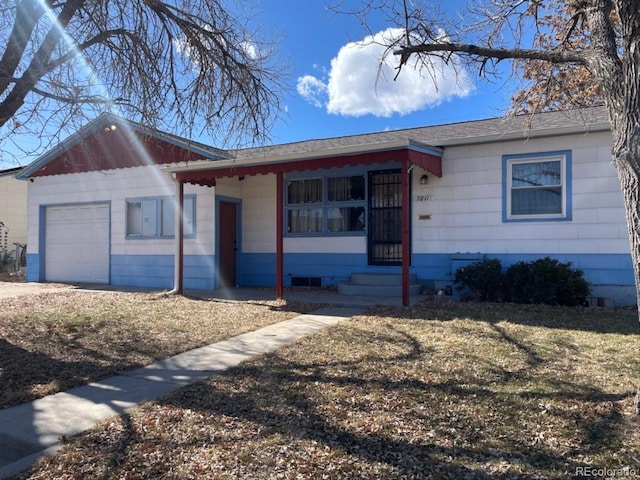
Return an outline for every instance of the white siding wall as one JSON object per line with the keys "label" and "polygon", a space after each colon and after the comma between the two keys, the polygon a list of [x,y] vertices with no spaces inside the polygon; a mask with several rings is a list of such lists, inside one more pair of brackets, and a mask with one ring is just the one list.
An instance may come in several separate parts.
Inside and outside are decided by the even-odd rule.
{"label": "white siding wall", "polygon": [[[433,253],[472,252],[513,254],[525,253],[546,254],[581,253],[629,253],[629,248],[622,196],[610,153],[611,137],[607,132],[594,134],[567,136],[549,139],[447,148],[443,158],[443,175],[441,179],[429,174],[428,185],[419,185],[419,179],[424,172],[416,167],[413,177],[413,253]],[[572,221],[502,223],[502,155],[508,155],[545,152],[569,149],[572,153]],[[418,201],[419,195],[430,195],[429,201]],[[431,219],[419,220],[420,215],[431,215]]]}
{"label": "white siding wall", "polygon": [[243,193],[242,216],[242,251],[248,253],[275,252],[276,246],[276,175],[260,175],[248,177],[242,182]]}
{"label": "white siding wall", "polygon": [[[125,255],[174,254],[174,242],[170,239],[125,240],[125,202],[127,198],[169,196],[175,195],[175,186],[167,174],[161,172],[155,167],[137,167],[125,169],[35,178],[33,183],[29,183],[28,226],[28,253],[38,253],[39,207],[43,205],[105,201],[111,201],[111,255]],[[185,239],[185,254],[214,254],[214,241],[212,224],[214,213],[214,189],[189,185],[185,185],[185,194],[196,194],[196,219],[198,231],[196,239]]]}
{"label": "white siding wall", "polygon": [[[442,179],[430,174],[427,186],[420,185],[421,168],[413,168],[413,252],[417,254],[462,252],[558,254],[567,253],[628,253],[629,249],[620,186],[610,159],[610,136],[607,132],[545,139],[447,148],[444,155]],[[109,171],[36,178],[29,186],[28,225],[28,253],[38,253],[39,205],[103,201],[111,201],[112,230],[111,235],[112,254],[173,254],[173,241],[159,239],[135,241],[125,239],[125,198],[175,194],[174,184],[167,175],[150,166]],[[572,222],[502,223],[502,155],[537,153],[558,150],[572,150]],[[185,254],[214,254],[214,194],[242,199],[242,251],[246,253],[274,252],[276,237],[276,175],[259,175],[245,178],[241,183],[237,178],[220,180],[216,189],[186,185],[185,194],[197,193],[197,238],[185,242]],[[366,237],[344,237],[316,238],[285,238],[285,253],[366,253]],[[419,195],[430,195],[429,201],[418,201]],[[419,215],[431,215],[429,220],[420,220]]]}
{"label": "white siding wall", "polygon": [[[242,182],[243,208],[242,216],[243,224],[243,253],[270,253],[275,252],[276,246],[276,175],[261,175],[260,176],[248,177]],[[318,237],[284,238],[284,251],[288,253],[366,253],[366,237]]]}
{"label": "white siding wall", "polygon": [[[413,227],[412,250],[416,254],[468,252],[503,254],[560,254],[629,253],[629,248],[622,196],[610,153],[611,137],[607,132],[582,135],[447,148],[444,153],[442,179],[430,174],[427,186],[418,183],[424,171],[415,166],[412,176],[412,221]],[[569,149],[572,154],[572,221],[502,223],[502,155],[549,152]],[[241,184],[243,232],[243,253],[275,252],[276,232],[275,175],[247,177]],[[324,237],[284,238],[284,250],[290,253],[366,253],[366,237]],[[429,195],[428,201],[419,201],[418,196]],[[422,215],[431,215],[429,220],[418,219]]]}

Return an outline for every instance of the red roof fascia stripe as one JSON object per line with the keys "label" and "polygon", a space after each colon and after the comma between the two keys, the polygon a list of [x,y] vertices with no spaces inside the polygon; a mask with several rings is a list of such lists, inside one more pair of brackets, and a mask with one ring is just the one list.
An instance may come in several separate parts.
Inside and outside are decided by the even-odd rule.
{"label": "red roof fascia stripe", "polygon": [[413,150],[405,150],[408,154],[408,158],[411,163],[420,167],[438,177],[442,177],[442,161],[441,157],[426,153]]}

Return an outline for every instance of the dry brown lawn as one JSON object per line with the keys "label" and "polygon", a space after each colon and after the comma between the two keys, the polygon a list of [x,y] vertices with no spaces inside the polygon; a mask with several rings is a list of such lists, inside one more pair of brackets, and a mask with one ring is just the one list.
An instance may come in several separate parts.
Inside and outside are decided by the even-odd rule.
{"label": "dry brown lawn", "polygon": [[[56,457],[48,457],[19,478],[46,479],[420,479],[498,479],[631,478],[640,475],[640,436],[638,419],[632,415],[633,397],[640,371],[638,322],[634,311],[530,306],[426,303],[410,308],[377,308],[272,353],[253,360],[102,423],[93,430],[70,440]],[[160,318],[166,300],[145,300]]]}
{"label": "dry brown lawn", "polygon": [[319,306],[281,302],[233,302],[201,300],[177,296],[162,296],[150,293],[132,293],[69,291],[0,299],[0,409],[74,387],[130,369],[137,368],[184,351],[221,340],[308,312]]}

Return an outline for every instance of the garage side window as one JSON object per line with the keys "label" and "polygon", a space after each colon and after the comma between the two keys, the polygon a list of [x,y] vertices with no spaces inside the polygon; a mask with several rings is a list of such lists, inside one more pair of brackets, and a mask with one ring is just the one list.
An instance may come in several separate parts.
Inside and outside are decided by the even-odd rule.
{"label": "garage side window", "polygon": [[[173,238],[175,234],[175,197],[159,197],[157,198],[131,199],[126,200],[126,238]],[[185,236],[193,236],[195,232],[195,195],[184,196],[184,217],[185,225],[184,232]]]}
{"label": "garage side window", "polygon": [[156,200],[140,200],[136,201],[127,201],[127,236],[156,236],[156,231],[157,227],[156,222]]}
{"label": "garage side window", "polygon": [[[161,206],[161,236],[175,236],[175,203],[173,198],[164,198],[160,200]],[[184,196],[184,236],[191,236],[194,234],[195,196]]]}

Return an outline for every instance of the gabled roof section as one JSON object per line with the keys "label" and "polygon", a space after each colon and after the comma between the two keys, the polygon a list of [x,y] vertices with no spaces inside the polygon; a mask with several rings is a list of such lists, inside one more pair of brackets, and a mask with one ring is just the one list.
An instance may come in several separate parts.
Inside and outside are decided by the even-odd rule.
{"label": "gabled roof section", "polygon": [[227,156],[223,151],[164,132],[152,129],[110,113],[104,113],[37,159],[16,176],[21,180],[35,177],[125,168],[155,164],[171,164],[212,160],[218,160]]}

